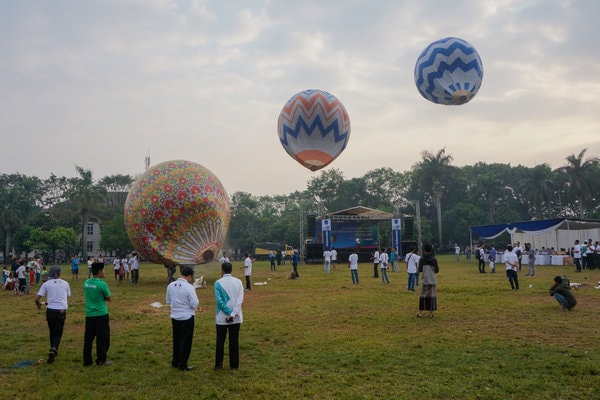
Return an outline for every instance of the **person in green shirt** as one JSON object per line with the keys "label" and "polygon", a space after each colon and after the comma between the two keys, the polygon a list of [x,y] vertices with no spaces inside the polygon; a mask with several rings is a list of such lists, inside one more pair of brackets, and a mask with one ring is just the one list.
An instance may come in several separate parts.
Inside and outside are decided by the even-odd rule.
{"label": "person in green shirt", "polygon": [[92,353],[92,346],[95,338],[96,340],[96,359],[95,361],[97,365],[111,365],[112,361],[107,361],[107,354],[110,344],[110,332],[108,308],[106,302],[111,300],[111,294],[107,284],[104,280],[104,263],[98,262],[92,263],[92,277],[86,280],[83,286],[83,290],[85,299],[85,330],[83,354],[84,366],[88,366],[93,364]]}

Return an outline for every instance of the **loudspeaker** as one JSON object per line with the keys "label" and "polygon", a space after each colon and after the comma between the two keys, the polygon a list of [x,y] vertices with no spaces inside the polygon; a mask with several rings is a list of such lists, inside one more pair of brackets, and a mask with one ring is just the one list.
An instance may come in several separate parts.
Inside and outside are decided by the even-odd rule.
{"label": "loudspeaker", "polygon": [[414,227],[414,221],[413,217],[406,217],[404,220],[404,225],[403,239],[413,239],[414,237],[414,231],[413,233]]}
{"label": "loudspeaker", "polygon": [[314,215],[307,215],[307,229],[308,237],[312,237],[315,235],[316,231],[316,216]]}
{"label": "loudspeaker", "polygon": [[305,262],[310,263],[317,263],[322,262],[323,256],[323,245],[320,243],[308,243],[305,248]]}

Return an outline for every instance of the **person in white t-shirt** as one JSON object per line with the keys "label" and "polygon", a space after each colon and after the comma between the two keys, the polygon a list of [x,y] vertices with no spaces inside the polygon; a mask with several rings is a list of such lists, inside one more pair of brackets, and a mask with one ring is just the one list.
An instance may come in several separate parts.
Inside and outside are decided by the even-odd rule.
{"label": "person in white t-shirt", "polygon": [[576,267],[576,272],[581,272],[581,248],[579,240],[575,240],[573,251],[574,262]]}
{"label": "person in white t-shirt", "polygon": [[379,276],[379,271],[378,273],[379,267],[379,258],[380,254],[379,249],[376,249],[374,253],[373,254],[373,262],[374,278],[378,278]]}
{"label": "person in white t-shirt", "polygon": [[418,272],[418,267],[420,256],[416,253],[416,249],[413,245],[410,249],[409,253],[405,256],[405,260],[407,264],[408,281],[407,290],[415,292],[415,286],[417,282]]}
{"label": "person in white t-shirt", "polygon": [[503,261],[505,262],[506,270],[506,274],[509,280],[510,285],[512,290],[519,290],[518,274],[519,262],[517,254],[513,251],[513,247],[510,245],[508,245],[503,255]]}
{"label": "person in white t-shirt", "polygon": [[337,264],[337,256],[338,258],[337,252],[335,248],[332,248],[331,253],[331,261],[333,269],[335,269]]}
{"label": "person in white t-shirt", "polygon": [[46,297],[46,318],[49,330],[50,346],[47,363],[52,363],[56,357],[63,333],[64,324],[66,319],[66,313],[68,306],[67,298],[71,296],[70,286],[68,282],[60,278],[61,270],[60,266],[52,266],[48,274],[49,278],[48,281],[44,282],[40,288],[35,298],[35,303],[39,311],[42,305],[40,301],[41,297]]}
{"label": "person in white t-shirt", "polygon": [[349,257],[349,268],[351,273],[352,283],[355,284],[359,284],[358,267],[358,256],[355,250],[353,250]]}
{"label": "person in white t-shirt", "polygon": [[389,257],[387,253],[385,247],[381,252],[379,258],[379,265],[381,272],[381,276],[383,284],[384,283],[390,283],[390,281],[387,273],[389,260]]}
{"label": "person in white t-shirt", "polygon": [[329,274],[330,273],[331,265],[331,256],[332,254],[330,250],[326,249],[323,254],[324,262],[324,270],[325,274]]}
{"label": "person in white t-shirt", "polygon": [[249,253],[245,253],[244,265],[245,273],[246,286],[245,290],[250,292],[251,288],[251,284],[250,279],[252,271],[252,262],[256,259],[252,259],[249,255]]}

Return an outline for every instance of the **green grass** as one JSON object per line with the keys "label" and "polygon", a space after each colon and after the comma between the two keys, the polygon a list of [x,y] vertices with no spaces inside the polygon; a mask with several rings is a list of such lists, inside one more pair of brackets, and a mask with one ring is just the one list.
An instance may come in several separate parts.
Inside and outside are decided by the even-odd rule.
{"label": "green grass", "polygon": [[[353,286],[345,264],[325,276],[320,265],[301,265],[299,280],[288,280],[289,264],[271,273],[266,262],[255,262],[252,282],[268,282],[246,294],[240,349],[241,361],[240,371],[213,371],[215,331],[212,283],[219,277],[217,263],[197,267],[197,275],[204,274],[210,287],[197,290],[204,313],[196,313],[196,327],[190,365],[196,365],[196,371],[182,372],[170,368],[171,330],[168,306],[156,310],[149,305],[156,301],[164,303],[167,273],[161,265],[142,264],[140,285],[117,284],[107,269],[107,279],[114,299],[109,305],[111,324],[111,347],[108,355],[115,365],[108,367],[82,367],[82,348],[84,323],[83,280],[72,282],[65,265],[63,275],[71,284],[72,296],[59,356],[52,365],[45,364],[49,338],[43,312],[36,310],[32,295],[19,297],[5,290],[0,295],[3,320],[0,326],[0,358],[2,399],[159,399],[182,398],[207,399],[413,399],[600,399],[600,340],[598,314],[600,291],[593,288],[600,279],[599,270],[574,274],[574,267],[538,266],[536,278],[527,278],[520,272],[521,290],[512,292],[500,264],[496,274],[478,274],[475,261],[453,261],[452,256],[441,256],[438,280],[438,310],[433,318],[417,319],[418,293],[406,292],[406,273],[390,273],[391,285],[372,278],[372,265],[360,264],[361,286]],[[572,281],[587,284],[575,292],[579,303],[572,312],[559,312],[557,303],[547,292],[554,275],[567,274]],[[9,368],[24,360],[43,360],[39,365]],[[242,262],[234,262],[234,274],[243,279]]]}

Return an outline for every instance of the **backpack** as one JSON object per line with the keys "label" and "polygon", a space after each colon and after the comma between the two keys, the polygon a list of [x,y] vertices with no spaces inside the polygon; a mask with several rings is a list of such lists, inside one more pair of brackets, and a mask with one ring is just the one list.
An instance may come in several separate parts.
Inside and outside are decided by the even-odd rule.
{"label": "backpack", "polygon": [[478,248],[475,252],[475,257],[476,259],[480,259],[481,257],[480,251]]}

